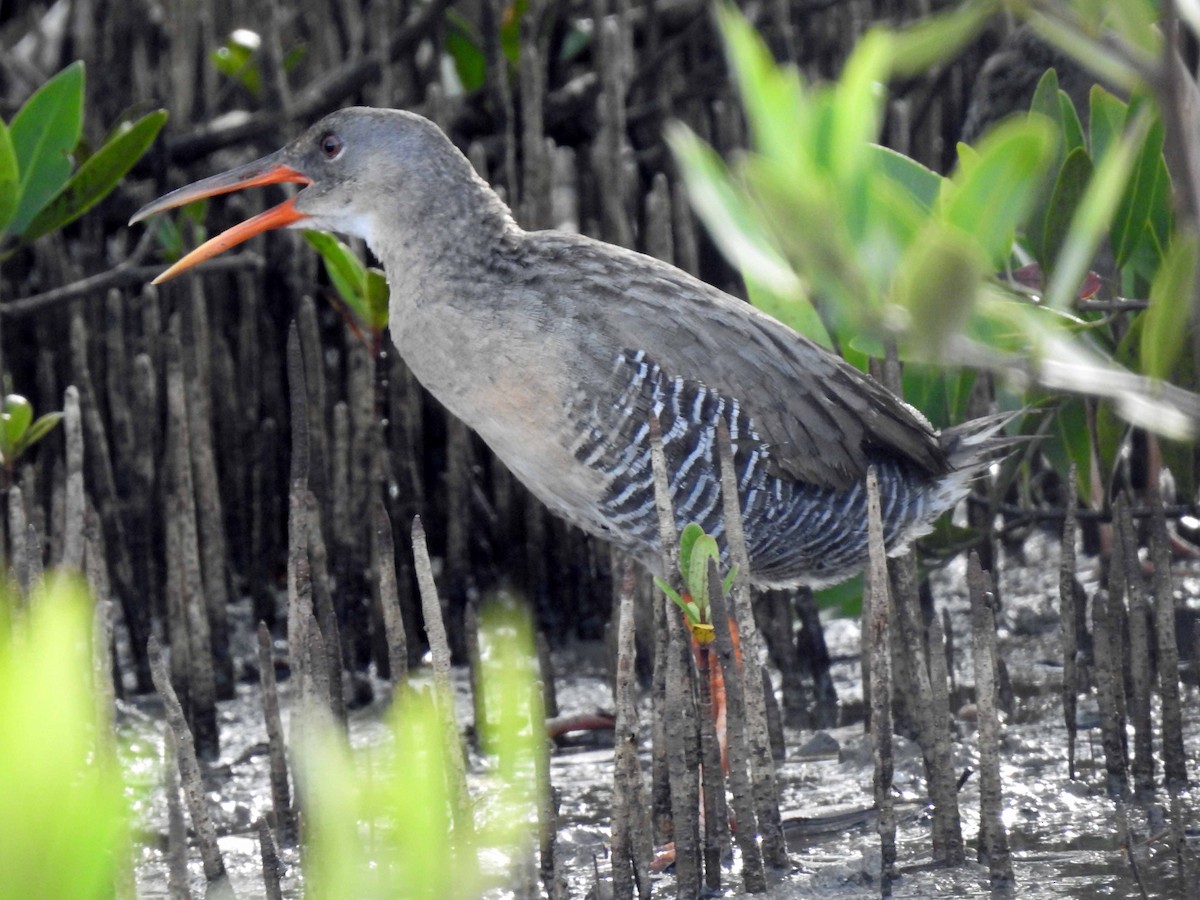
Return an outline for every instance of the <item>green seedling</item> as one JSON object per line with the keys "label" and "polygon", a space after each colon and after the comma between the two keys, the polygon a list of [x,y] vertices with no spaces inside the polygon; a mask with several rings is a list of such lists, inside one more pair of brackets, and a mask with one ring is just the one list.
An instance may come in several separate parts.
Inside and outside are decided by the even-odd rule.
{"label": "green seedling", "polygon": [[[683,612],[696,644],[709,644],[715,639],[715,635],[708,598],[708,572],[710,560],[720,563],[720,552],[715,538],[705,532],[701,526],[691,522],[681,532],[679,560],[684,589],[682,596],[663,578],[655,577],[655,583]],[[735,564],[724,578],[721,585],[723,594],[729,594],[738,570]]]}
{"label": "green seedling", "polygon": [[0,462],[11,480],[11,474],[17,462],[28,449],[47,435],[63,417],[61,412],[48,413],[35,419],[32,405],[23,395],[9,394],[3,398],[3,409],[0,413]]}

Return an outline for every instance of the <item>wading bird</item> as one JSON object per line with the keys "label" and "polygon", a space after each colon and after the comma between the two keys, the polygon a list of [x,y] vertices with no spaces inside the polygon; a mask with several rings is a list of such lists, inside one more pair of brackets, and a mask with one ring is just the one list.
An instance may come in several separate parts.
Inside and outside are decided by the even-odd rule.
{"label": "wading bird", "polygon": [[385,266],[390,288],[389,328],[396,347],[417,378],[448,410],[474,429],[519,479],[556,514],[655,565],[660,556],[649,438],[650,413],[659,417],[678,526],[694,521],[719,538],[723,530],[715,429],[723,421],[730,432],[752,577],[761,585],[830,584],[860,570],[867,554],[865,470],[878,468],[886,546],[900,549],[966,494],[969,483],[1006,445],[995,419],[982,419],[938,434],[919,413],[845,361],[766,314],[662,261],[573,233],[521,230],[505,205],[435,124],[411,112],[351,107],[329,115],[277,153],[174,191],[138,211],[131,222],[201,198],[280,181],[304,185],[293,197],[205,242],[157,278],[161,282],[268,229],[299,226],[361,237]]}

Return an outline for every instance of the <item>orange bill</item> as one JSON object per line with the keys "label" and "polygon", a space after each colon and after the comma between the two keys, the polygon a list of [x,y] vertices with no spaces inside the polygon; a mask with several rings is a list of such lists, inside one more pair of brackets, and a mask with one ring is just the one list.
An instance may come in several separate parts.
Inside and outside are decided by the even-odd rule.
{"label": "orange bill", "polygon": [[[138,211],[130,220],[131,225],[154,214],[204,198],[256,186],[286,182],[309,184],[311,180],[292,167],[276,162],[277,153],[265,158],[172,191]],[[294,197],[220,233],[189,253],[152,281],[159,284],[265,231],[285,227],[306,218],[306,214],[296,209]]]}

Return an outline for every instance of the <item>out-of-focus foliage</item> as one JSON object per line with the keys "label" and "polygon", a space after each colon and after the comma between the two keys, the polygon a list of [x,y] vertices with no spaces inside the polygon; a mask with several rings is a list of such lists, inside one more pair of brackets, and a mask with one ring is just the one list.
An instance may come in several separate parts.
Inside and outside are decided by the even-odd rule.
{"label": "out-of-focus foliage", "polygon": [[546,752],[542,710],[538,697],[531,625],[523,611],[492,604],[484,608],[481,623],[481,669],[479,682],[488,719],[480,728],[481,743],[490,760],[489,771],[473,792],[467,809],[457,808],[462,792],[451,757],[459,748],[447,746],[447,738],[457,740],[453,698],[438,696],[430,689],[405,688],[387,716],[391,742],[366,754],[349,750],[344,735],[331,725],[320,730],[301,752],[301,789],[304,795],[307,844],[305,857],[306,897],[317,899],[351,897],[367,899],[395,897],[401,884],[403,896],[421,900],[450,900],[480,897],[486,884],[504,880],[502,873],[486,870],[500,859],[511,861],[530,851],[536,816],[536,757]]}
{"label": "out-of-focus foliage", "polygon": [[[885,107],[883,83],[945,57],[979,32],[996,4],[970,3],[901,31],[873,30],[861,40],[835,84],[809,85],[795,68],[777,65],[750,24],[728,7],[719,16],[753,140],[753,150],[728,165],[690,131],[678,126],[669,135],[694,204],[721,249],[743,271],[754,302],[860,365],[894,340],[906,365],[905,395],[920,406],[936,397],[935,421],[943,425],[962,419],[972,368],[998,372],[1015,391],[998,398],[1015,406],[1051,401],[1076,423],[1081,395],[1098,399],[1101,412],[1176,439],[1194,437],[1200,409],[1190,368],[1180,363],[1188,331],[1197,252],[1195,234],[1172,221],[1171,181],[1163,155],[1163,119],[1133,68],[1102,64],[1121,73],[1110,81],[1133,91],[1129,102],[1098,86],[1091,92],[1088,129],[1051,72],[1040,83],[1031,112],[996,123],[974,146],[958,145],[958,163],[945,178],[894,151],[876,145]],[[1055,14],[1027,11],[1042,32],[1058,42],[1061,22],[1072,22],[1085,36],[1065,49],[1097,48],[1116,26],[1131,59],[1150,64],[1161,52],[1151,5],[1138,1],[1119,13],[1050,5]],[[1091,297],[1099,280],[1091,271],[1109,247],[1113,258],[1110,280],[1125,294],[1151,301],[1124,333],[1079,300]],[[1094,448],[1064,433],[1058,452],[1077,457],[1081,474],[1090,470],[1083,460]],[[1108,429],[1111,441],[1122,441],[1122,428]],[[1111,460],[1114,446],[1097,452]]]}
{"label": "out-of-focus foliage", "polygon": [[135,119],[122,117],[98,147],[91,151],[82,140],[84,85],[84,65],[78,61],[59,72],[30,97],[8,124],[0,122],[0,261],[24,244],[71,223],[103,199],[136,163],[153,142],[168,116],[161,108]]}
{"label": "out-of-focus foliage", "polygon": [[97,705],[92,685],[91,648],[92,607],[85,588],[76,580],[58,577],[36,593],[29,606],[17,606],[9,595],[0,598],[0,738],[0,891],[4,896],[72,900],[112,897],[118,855],[129,852],[128,814],[119,769],[111,754],[100,750]]}

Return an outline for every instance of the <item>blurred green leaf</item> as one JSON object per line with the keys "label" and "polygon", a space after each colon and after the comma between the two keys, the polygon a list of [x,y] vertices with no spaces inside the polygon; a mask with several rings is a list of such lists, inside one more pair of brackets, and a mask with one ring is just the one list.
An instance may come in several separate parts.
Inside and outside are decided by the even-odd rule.
{"label": "blurred green leaf", "polygon": [[892,34],[875,28],[858,41],[845,65],[835,89],[835,95],[828,109],[830,169],[836,181],[843,186],[850,185],[868,158],[871,145],[878,140],[885,96],[884,84],[892,58]]}
{"label": "blurred green leaf", "polygon": [[1162,379],[1170,377],[1189,334],[1188,323],[1197,274],[1198,238],[1194,232],[1176,234],[1151,288],[1148,307],[1145,311],[1140,350],[1143,369],[1150,376]]}
{"label": "blurred green leaf", "polygon": [[1061,115],[1061,108],[1058,102],[1058,97],[1060,89],[1056,70],[1050,67],[1040,77],[1032,98],[1030,106],[1030,112],[1039,114],[1054,122],[1058,122]]}
{"label": "blurred green leaf", "polygon": [[924,353],[937,354],[945,341],[962,329],[970,316],[977,288],[988,266],[977,245],[968,235],[938,220],[931,220],[923,234],[912,245],[896,278],[893,300],[907,310],[911,321],[910,338]]}
{"label": "blurred green leaf", "polygon": [[1151,57],[1157,57],[1161,52],[1162,35],[1157,26],[1161,19],[1163,12],[1157,0],[1122,0],[1117,3],[1103,3],[1101,14],[1121,40],[1130,43]]}
{"label": "blurred green leaf", "polygon": [[519,62],[520,52],[520,33],[522,21],[527,11],[528,5],[528,0],[509,0],[504,4],[502,17],[499,27],[499,38],[501,50],[509,62],[515,66]]}
{"label": "blurred green leaf", "polygon": [[5,232],[8,224],[16,214],[18,203],[19,181],[19,169],[10,131],[6,124],[0,119],[0,236]]}
{"label": "blurred green leaf", "polygon": [[61,192],[41,210],[21,235],[24,240],[29,241],[69,224],[90,209],[108,194],[146,152],[167,120],[167,110],[156,110],[121,131],[89,157],[67,182]]}
{"label": "blurred green leaf", "polygon": [[904,365],[902,375],[903,397],[924,414],[935,427],[941,429],[962,421],[966,418],[966,405],[977,376],[976,371],[969,369],[949,369],[916,362],[909,362]]}
{"label": "blurred green leaf", "polygon": [[889,148],[875,144],[870,144],[870,151],[873,155],[873,165],[894,182],[904,188],[920,206],[922,210],[927,212],[932,210],[945,181],[943,177],[914,160]]}
{"label": "blurred green leaf", "polygon": [[857,617],[861,615],[864,584],[862,575],[858,575],[837,585],[814,591],[814,599],[819,609],[833,609],[839,617]]}
{"label": "blurred green leaf", "polygon": [[1042,230],[1044,244],[1039,248],[1035,248],[1037,258],[1046,272],[1052,272],[1063,243],[1069,231],[1071,222],[1092,176],[1092,161],[1084,148],[1078,146],[1068,154],[1060,170],[1047,208],[1045,224]]}
{"label": "blurred green leaf", "polygon": [[1150,123],[1149,117],[1142,112],[1126,129],[1096,166],[1091,180],[1075,211],[1069,232],[1061,247],[1045,298],[1047,304],[1058,309],[1066,309],[1074,300],[1078,285],[1082,282],[1118,206]]}
{"label": "blurred green leaf", "polygon": [[970,0],[965,3],[923,18],[898,30],[893,37],[891,69],[894,74],[903,77],[922,75],[935,65],[953,58],[980,33],[1000,5],[992,0]]}
{"label": "blurred green leaf", "polygon": [[[1156,201],[1161,203],[1164,196],[1163,186],[1169,183],[1163,152],[1164,134],[1161,118],[1155,117],[1150,124],[1117,209],[1111,228],[1111,236],[1117,268],[1122,268],[1128,263],[1137,245],[1144,239],[1151,224],[1151,217]],[[1138,115],[1131,106],[1131,115]]]}
{"label": "blurred green leaf", "polygon": [[834,346],[828,330],[818,311],[807,297],[782,297],[764,286],[758,283],[751,272],[743,272],[749,300],[754,306],[793,328],[797,332],[829,349]]}
{"label": "blurred green leaf", "polygon": [[[723,2],[716,5],[723,38],[757,150],[792,171],[803,153],[811,153],[824,143],[816,137],[817,125],[812,119],[808,103],[803,100],[800,75],[795,69],[776,66],[770,51],[752,26],[732,4]],[[678,157],[681,153],[672,143]]]}
{"label": "blurred green leaf", "polygon": [[454,9],[449,9],[445,15],[446,29],[444,39],[444,47],[453,62],[464,91],[469,92],[477,90],[485,84],[487,76],[487,63],[481,39],[471,21]]}
{"label": "blurred green leaf", "polygon": [[1030,115],[1042,117],[1053,125],[1055,132],[1055,144],[1039,184],[1039,190],[1035,196],[1029,215],[1024,225],[1024,232],[1029,250],[1041,261],[1037,256],[1041,251],[1045,242],[1044,228],[1049,210],[1052,190],[1066,155],[1062,124],[1062,109],[1058,101],[1059,85],[1055,69],[1051,68],[1046,70],[1040,78],[1030,105]]}
{"label": "blurred green leaf", "polygon": [[24,396],[9,393],[4,399],[3,411],[0,415],[0,454],[5,465],[11,465],[18,455],[18,448],[33,419],[33,406]]}
{"label": "blurred green leaf", "polygon": [[1092,158],[1096,160],[1104,158],[1113,142],[1117,140],[1123,129],[1128,115],[1128,105],[1099,85],[1093,85],[1090,91],[1089,139]]}
{"label": "blurred green leaf", "polygon": [[1060,112],[1059,121],[1062,132],[1064,149],[1069,153],[1077,149],[1086,149],[1083,130],[1078,113],[1070,96],[1060,89],[1058,93],[1059,108]]}
{"label": "blurred green leaf", "polygon": [[487,893],[478,865],[482,857],[515,861],[531,851],[531,836],[536,833],[536,764],[545,742],[532,647],[532,628],[522,607],[492,602],[480,610],[478,687],[488,716],[476,725],[487,760],[483,771],[472,779],[470,802],[461,807],[456,802],[467,790],[449,759],[459,752],[453,698],[409,687],[399,691],[386,717],[386,738],[364,752],[351,750],[342,731],[326,716],[305,727],[306,742],[298,749],[305,814],[305,897],[311,900],[384,900],[401,896],[418,900],[473,900]]}
{"label": "blurred green leaf", "polygon": [[560,62],[569,63],[575,59],[592,44],[593,34],[591,29],[584,29],[573,22],[569,27],[562,41],[558,56]]}
{"label": "blurred green leaf", "polygon": [[75,62],[65,68],[39,88],[20,109],[10,124],[11,136],[19,170],[19,198],[16,212],[9,225],[10,232],[20,234],[51,198],[58,194],[70,176],[71,162],[69,155],[79,141],[82,130],[82,112],[84,81],[83,62]]}
{"label": "blurred green leaf", "polygon": [[0,782],[0,892],[11,898],[100,898],[113,895],[114,866],[120,855],[128,852],[128,811],[117,766],[97,745],[99,727],[90,660],[92,605],[81,582],[57,577],[47,584],[37,602],[16,610],[7,597],[0,598],[0,618],[11,624],[0,633]]}
{"label": "blurred green leaf", "polygon": [[[1100,27],[1091,33],[1086,33],[1067,21],[1037,7],[1029,6],[1026,10],[1026,20],[1036,33],[1048,43],[1057,47],[1075,59],[1078,64],[1095,75],[1097,81],[1118,86],[1129,92],[1141,85],[1141,75],[1136,64],[1127,59],[1125,55],[1106,45]],[[1146,57],[1140,61],[1147,70],[1155,64],[1154,58]]]}
{"label": "blurred green leaf", "polygon": [[238,82],[255,98],[261,97],[262,77],[258,61],[261,44],[261,35],[247,29],[235,29],[226,41],[212,53],[211,59],[217,70],[227,77]]}
{"label": "blurred green leaf", "polygon": [[1085,404],[1089,401],[1077,397],[1055,399],[1054,428],[1039,446],[1056,471],[1066,473],[1073,461],[1077,475],[1077,483],[1074,488],[1085,502],[1090,502],[1092,477],[1092,445]]}
{"label": "blurred green leaf", "polygon": [[1055,149],[1052,134],[1045,122],[1036,118],[1008,120],[990,131],[976,148],[977,158],[973,164],[963,165],[951,179],[951,187],[942,194],[941,218],[967,235],[973,235],[995,269],[1004,268],[1010,255],[1016,227],[1022,223],[1033,205],[1041,174]]}
{"label": "blurred green leaf", "polygon": [[759,216],[746,205],[740,191],[733,184],[727,168],[716,153],[684,126],[674,124],[668,127],[667,140],[680,164],[688,194],[697,213],[727,257],[740,268],[753,274],[756,279],[778,294],[787,295],[799,293],[799,284],[790,267],[773,243]]}

